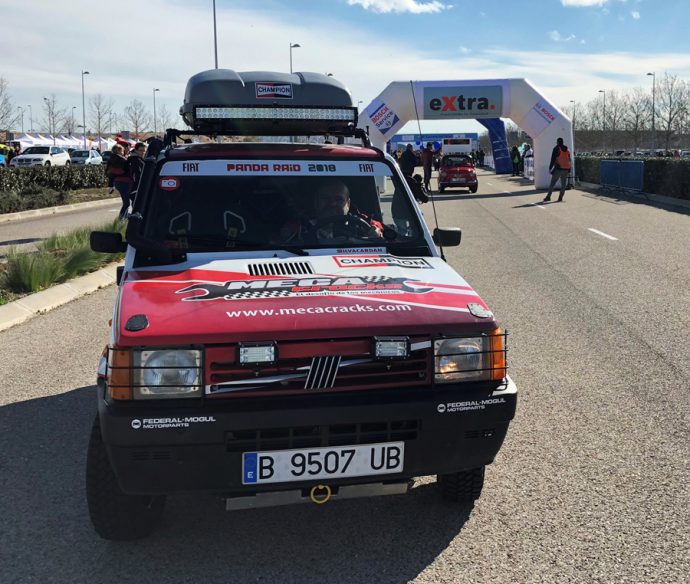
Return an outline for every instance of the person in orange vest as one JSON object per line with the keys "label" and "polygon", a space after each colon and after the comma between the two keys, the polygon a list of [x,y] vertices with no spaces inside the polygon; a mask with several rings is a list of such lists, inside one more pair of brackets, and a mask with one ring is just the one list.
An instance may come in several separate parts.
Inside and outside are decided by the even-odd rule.
{"label": "person in orange vest", "polygon": [[572,164],[570,153],[562,138],[557,138],[557,145],[553,148],[549,169],[552,177],[548,192],[542,202],[550,202],[552,191],[558,180],[560,179],[561,185],[558,202],[562,202],[564,197],[567,181],[569,175],[571,170]]}

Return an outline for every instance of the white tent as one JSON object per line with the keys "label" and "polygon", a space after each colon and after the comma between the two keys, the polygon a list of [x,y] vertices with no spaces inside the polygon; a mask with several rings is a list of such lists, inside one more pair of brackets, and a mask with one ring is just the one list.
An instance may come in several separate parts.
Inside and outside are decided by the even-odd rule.
{"label": "white tent", "polygon": [[21,151],[22,151],[31,146],[36,145],[36,141],[35,141],[34,137],[29,134],[24,133],[15,138],[14,142],[19,142]]}

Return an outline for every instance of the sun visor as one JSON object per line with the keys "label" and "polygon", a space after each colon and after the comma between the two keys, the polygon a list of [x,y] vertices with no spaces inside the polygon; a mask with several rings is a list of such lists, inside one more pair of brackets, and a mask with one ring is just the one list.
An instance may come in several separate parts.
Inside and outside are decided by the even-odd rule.
{"label": "sun visor", "polygon": [[180,112],[186,124],[199,133],[216,133],[246,135],[258,134],[265,135],[301,135],[331,133],[351,135],[357,123],[357,108],[353,106],[350,92],[342,83],[331,76],[314,73],[297,73],[293,74],[260,71],[238,72],[227,69],[214,69],[198,73],[190,78],[186,88],[184,102]]}

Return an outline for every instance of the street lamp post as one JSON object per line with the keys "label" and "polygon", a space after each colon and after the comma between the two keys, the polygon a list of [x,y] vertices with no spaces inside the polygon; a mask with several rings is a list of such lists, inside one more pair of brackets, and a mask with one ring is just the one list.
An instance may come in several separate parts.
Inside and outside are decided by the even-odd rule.
{"label": "street lamp post", "polygon": [[292,75],[293,71],[293,67],[292,52],[293,48],[300,48],[301,46],[300,44],[296,43],[290,43],[290,72]]}
{"label": "street lamp post", "polygon": [[576,104],[575,100],[570,100],[570,101],[573,105],[572,123],[573,129],[573,137],[574,139],[574,135],[576,126]]}
{"label": "street lamp post", "polygon": [[159,88],[154,88],[152,92],[153,96],[153,119],[154,133],[154,137],[157,133],[157,129],[156,112],[156,94],[159,90]]}
{"label": "street lamp post", "polygon": [[53,144],[56,145],[56,139],[54,133],[54,122],[55,124],[54,115],[53,104],[47,97],[43,97],[44,101],[46,102],[46,106],[48,109],[48,118],[49,126],[48,130],[53,139]]}
{"label": "street lamp post", "polygon": [[83,71],[82,69],[81,74],[82,94],[82,98],[83,128],[83,147],[85,151],[87,149],[86,138],[85,107],[85,102],[84,79],[84,75],[90,74],[89,71]]}
{"label": "street lamp post", "polygon": [[29,132],[33,132],[33,128],[32,113],[32,107],[30,104],[26,106],[29,108],[30,116],[30,127]]}
{"label": "street lamp post", "polygon": [[215,0],[213,0],[213,16],[214,38],[214,45],[215,65],[215,69],[218,69],[218,64],[217,43],[216,20],[216,4]]}
{"label": "street lamp post", "polygon": [[606,95],[606,91],[604,90],[599,90],[598,92],[603,94],[603,111],[602,118],[603,140],[603,146],[604,156],[606,153],[606,136],[605,134],[606,130],[605,121],[606,123],[605,117],[605,113],[606,113],[605,109],[606,103],[605,99]]}
{"label": "street lamp post", "polygon": [[77,106],[72,106],[71,117],[71,122],[69,131],[69,135],[70,137],[74,129],[74,110],[75,110]]}
{"label": "street lamp post", "polygon": [[655,119],[655,72],[650,72],[645,75],[653,77],[652,100],[652,123],[653,145],[654,153],[656,153],[656,142]]}
{"label": "street lamp post", "polygon": [[24,111],[22,107],[21,106],[17,106],[17,109],[20,111],[21,115],[21,132],[23,135],[24,131],[23,125],[24,115]]}

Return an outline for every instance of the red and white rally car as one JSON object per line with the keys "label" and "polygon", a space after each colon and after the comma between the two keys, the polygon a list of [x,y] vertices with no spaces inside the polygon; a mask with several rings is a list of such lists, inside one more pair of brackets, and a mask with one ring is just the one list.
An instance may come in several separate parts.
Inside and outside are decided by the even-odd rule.
{"label": "red and white rally car", "polygon": [[[413,477],[437,474],[442,495],[469,504],[481,493],[485,466],[495,458],[516,410],[517,388],[506,374],[506,335],[478,294],[442,259],[442,248],[461,242],[458,229],[428,229],[408,185],[391,156],[370,146],[366,134],[357,128],[357,111],[345,86],[328,75],[211,70],[190,78],[181,112],[191,131],[168,130],[168,145],[147,160],[124,242],[119,234],[93,232],[92,247],[100,251],[126,251],[112,323],[112,337],[102,360],[98,388],[98,408],[87,456],[87,499],[95,531],[107,539],[130,539],[148,535],[162,511],[166,495],[204,491],[224,498],[229,509],[406,492]],[[275,136],[274,141],[175,144],[180,137],[200,135]],[[283,136],[303,136],[287,143]],[[363,144],[344,144],[354,137]]]}

